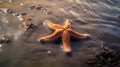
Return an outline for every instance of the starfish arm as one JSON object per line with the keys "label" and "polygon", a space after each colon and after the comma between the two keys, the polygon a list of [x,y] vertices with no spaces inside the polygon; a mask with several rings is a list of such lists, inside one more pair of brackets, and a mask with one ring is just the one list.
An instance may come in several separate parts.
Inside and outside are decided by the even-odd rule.
{"label": "starfish arm", "polygon": [[45,25],[47,25],[49,29],[54,31],[54,30],[58,29],[62,29],[63,27],[61,25],[55,24],[48,20],[46,20],[45,23]]}
{"label": "starfish arm", "polygon": [[66,53],[72,52],[71,51],[71,49],[69,41],[70,41],[69,34],[67,30],[66,29],[63,33],[62,38],[63,46]]}
{"label": "starfish arm", "polygon": [[64,27],[65,29],[70,28],[71,28],[71,23],[69,19],[68,18],[65,22]]}
{"label": "starfish arm", "polygon": [[89,34],[82,34],[75,31],[71,29],[68,29],[68,30],[70,34],[71,38],[80,39],[84,39],[89,38]]}
{"label": "starfish arm", "polygon": [[55,30],[53,33],[48,35],[44,37],[39,38],[38,41],[51,41],[56,39],[61,36],[61,30]]}

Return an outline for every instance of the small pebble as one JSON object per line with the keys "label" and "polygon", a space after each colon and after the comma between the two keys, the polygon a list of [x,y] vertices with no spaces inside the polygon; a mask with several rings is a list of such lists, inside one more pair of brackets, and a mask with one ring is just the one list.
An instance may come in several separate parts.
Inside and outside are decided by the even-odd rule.
{"label": "small pebble", "polygon": [[36,7],[37,10],[40,10],[44,7]]}
{"label": "small pebble", "polygon": [[43,25],[46,26],[46,22],[43,22]]}
{"label": "small pebble", "polygon": [[19,16],[19,13],[13,13],[13,16]]}
{"label": "small pebble", "polygon": [[64,53],[65,49],[62,47],[64,46],[60,46],[60,47]]}
{"label": "small pebble", "polygon": [[8,9],[7,11],[8,13],[12,13],[14,12],[10,9]]}
{"label": "small pebble", "polygon": [[11,9],[5,8],[0,9],[5,13],[13,13],[13,11]]}
{"label": "small pebble", "polygon": [[23,16],[27,15],[28,14],[24,12],[20,14],[22,15]]}
{"label": "small pebble", "polygon": [[7,35],[3,35],[2,37],[1,35],[0,42],[1,43],[6,43],[11,42],[12,39],[13,38]]}
{"label": "small pebble", "polygon": [[14,1],[13,0],[9,0],[10,3]]}
{"label": "small pebble", "polygon": [[40,42],[40,38],[38,38],[37,41]]}
{"label": "small pebble", "polygon": [[51,54],[53,52],[51,51],[47,51],[48,54]]}
{"label": "small pebble", "polygon": [[48,16],[50,14],[54,14],[51,12],[47,12]]}
{"label": "small pebble", "polygon": [[22,6],[25,4],[21,3],[19,4]]}
{"label": "small pebble", "polygon": [[5,13],[7,13],[7,8],[2,8],[1,10]]}
{"label": "small pebble", "polygon": [[63,49],[63,46],[61,46],[59,47]]}
{"label": "small pebble", "polygon": [[30,9],[34,9],[35,7],[35,5],[33,5],[28,8]]}
{"label": "small pebble", "polygon": [[9,36],[6,35],[1,38],[3,40],[8,40]]}
{"label": "small pebble", "polygon": [[48,9],[44,9],[41,11],[45,13],[47,10]]}
{"label": "small pebble", "polygon": [[23,21],[21,22],[25,21],[22,16],[23,15],[19,15],[18,17],[20,21]]}
{"label": "small pebble", "polygon": [[30,18],[26,20],[30,21],[34,21]]}

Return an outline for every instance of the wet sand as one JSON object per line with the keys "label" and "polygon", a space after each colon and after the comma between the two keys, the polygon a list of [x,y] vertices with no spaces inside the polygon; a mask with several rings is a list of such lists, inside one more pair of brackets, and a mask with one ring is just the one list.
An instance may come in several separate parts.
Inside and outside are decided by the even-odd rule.
{"label": "wet sand", "polygon": [[[112,50],[113,52],[118,53],[117,55],[120,56],[120,35],[119,37],[120,31],[120,18],[118,17],[120,14],[120,2],[116,0],[115,1],[109,0],[111,1],[105,0],[107,1],[86,0],[87,1],[81,0],[83,1],[75,0],[34,0],[36,1],[30,0],[12,0],[14,1],[6,0],[3,1],[0,1],[0,36],[5,35],[9,35],[7,36],[11,37],[11,42],[5,43],[0,43],[0,67],[74,67],[96,67],[97,65],[94,64],[98,64],[98,66],[106,67],[112,66],[115,67],[115,64],[113,64],[112,60],[113,57],[117,58],[115,53],[114,55],[116,56],[109,57],[112,59],[109,60],[103,57],[104,59],[108,61],[108,62],[104,64],[100,64],[100,62],[92,63],[95,65],[88,65],[86,61],[90,62],[89,58],[90,59],[95,59],[96,55],[100,55],[101,52],[108,52]],[[37,41],[38,38],[46,35],[52,32],[46,27],[43,24],[46,19],[50,20],[54,23],[60,24],[64,24],[65,19],[70,19],[72,23],[72,29],[78,32],[82,33],[86,33],[91,34],[92,38],[88,40],[78,40],[76,41],[72,40],[70,41],[73,53],[72,52],[72,56],[67,56],[64,52],[62,48],[62,42],[56,43],[42,43]],[[31,28],[30,28],[26,31],[23,30],[22,26],[24,22],[25,18],[31,21],[37,28],[35,30]],[[120,66],[118,61],[120,61],[120,59],[117,59],[119,60],[113,62],[118,62],[116,67]]]}

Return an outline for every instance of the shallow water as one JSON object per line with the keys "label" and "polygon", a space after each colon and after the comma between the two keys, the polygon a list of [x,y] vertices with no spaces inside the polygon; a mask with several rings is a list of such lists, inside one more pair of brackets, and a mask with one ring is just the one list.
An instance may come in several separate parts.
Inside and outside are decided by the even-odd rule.
{"label": "shallow water", "polygon": [[[96,54],[97,52],[101,51],[101,45],[103,45],[107,43],[107,46],[116,44],[120,45],[120,4],[119,6],[120,2],[119,0],[99,0],[101,1],[93,0],[0,0],[0,36],[7,35],[11,37],[13,37],[13,41],[10,43],[6,43],[0,44],[0,67],[63,67],[61,66],[70,67],[74,67],[72,66],[78,67],[82,65],[83,61],[91,56]],[[64,23],[65,19],[67,19],[67,18],[71,20],[72,24],[72,29],[82,33],[88,33],[94,37],[90,40],[84,41],[71,41],[71,45],[75,45],[73,47],[73,56],[71,57],[66,57],[64,53],[60,47],[61,47],[62,43],[58,44],[54,43],[50,43],[44,44],[37,42],[37,38],[46,35],[51,32],[43,25],[43,22],[47,19],[51,20],[53,23],[62,24]],[[28,31],[23,31],[22,24],[24,23],[24,19],[30,19],[32,23],[36,25],[38,27],[36,31],[34,31],[31,29]],[[12,11],[6,11],[6,9],[10,9]],[[22,16],[20,15],[18,14],[22,14]]]}

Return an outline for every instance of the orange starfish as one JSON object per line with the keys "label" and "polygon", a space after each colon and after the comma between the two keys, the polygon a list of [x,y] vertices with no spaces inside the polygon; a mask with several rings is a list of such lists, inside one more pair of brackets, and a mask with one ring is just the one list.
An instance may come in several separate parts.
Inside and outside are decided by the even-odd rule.
{"label": "orange starfish", "polygon": [[71,52],[70,41],[69,43],[70,39],[70,38],[83,39],[89,38],[89,34],[82,34],[75,31],[71,29],[71,23],[69,19],[68,18],[65,22],[64,26],[52,23],[51,21],[47,20],[46,19],[45,23],[48,27],[49,29],[53,31],[54,32],[50,34],[50,35],[39,38],[38,41],[48,41],[55,40],[60,37],[62,37],[63,46],[66,53],[70,53]]}

